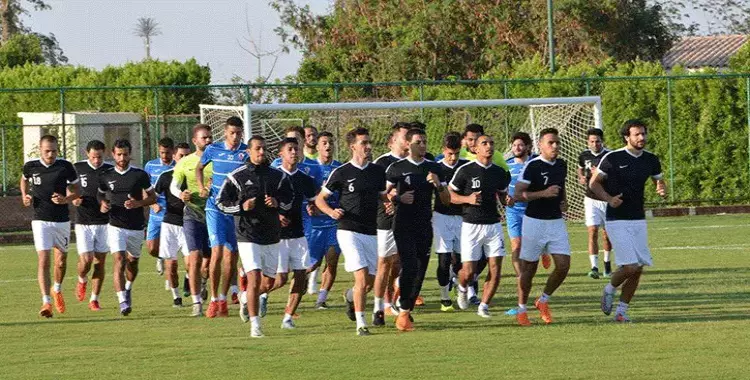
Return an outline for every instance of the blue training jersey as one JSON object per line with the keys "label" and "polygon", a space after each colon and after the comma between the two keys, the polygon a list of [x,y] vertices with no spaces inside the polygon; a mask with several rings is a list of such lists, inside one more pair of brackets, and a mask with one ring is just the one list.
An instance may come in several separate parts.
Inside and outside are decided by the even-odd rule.
{"label": "blue training jersey", "polygon": [[[515,192],[515,186],[518,181],[520,175],[522,170],[529,161],[537,155],[533,155],[528,157],[526,161],[522,163],[516,163],[514,156],[506,160],[511,176],[511,180],[508,189],[508,195],[512,197]],[[515,202],[514,207],[506,207],[506,210],[514,212],[524,213],[527,206],[527,202]]]}
{"label": "blue training jersey", "polygon": [[[155,186],[161,173],[173,168],[175,165],[174,161],[167,165],[164,164],[159,157],[150,161],[148,161],[144,167],[144,171],[149,175],[150,179],[151,185]],[[157,199],[156,203],[162,207],[159,213],[155,213],[153,209],[149,208],[149,215],[154,216],[163,217],[166,211],[167,203],[165,195],[161,194],[157,194]]]}
{"label": "blue training jersey", "polygon": [[206,204],[206,210],[220,212],[215,203],[215,197],[219,192],[228,174],[245,164],[248,159],[247,145],[241,142],[235,149],[231,149],[226,146],[225,141],[214,143],[208,146],[201,158],[200,162],[204,167],[212,162],[213,172],[210,192]]}
{"label": "blue training jersey", "polygon": [[[333,160],[330,164],[326,165],[316,161],[318,164],[318,169],[314,178],[317,187],[321,188],[325,182],[330,176],[333,170],[341,166],[340,162]],[[311,217],[312,228],[319,229],[335,227],[337,226],[337,221],[325,214],[321,213],[320,215],[316,215]],[[327,202],[332,208],[339,208],[339,192],[335,192],[328,197]]]}

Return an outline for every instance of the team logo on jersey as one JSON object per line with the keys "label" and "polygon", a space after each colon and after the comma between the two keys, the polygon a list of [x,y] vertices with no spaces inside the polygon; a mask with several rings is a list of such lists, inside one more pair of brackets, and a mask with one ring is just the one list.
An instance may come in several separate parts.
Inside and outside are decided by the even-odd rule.
{"label": "team logo on jersey", "polygon": [[238,153],[237,158],[242,161],[245,160],[246,153]]}
{"label": "team logo on jersey", "polygon": [[305,173],[308,174],[309,174],[310,170],[310,167],[305,167],[304,170]]}
{"label": "team logo on jersey", "polygon": [[585,163],[585,169],[587,170],[591,170],[592,164],[591,160],[586,160]]}
{"label": "team logo on jersey", "polygon": [[250,186],[254,185],[253,184],[253,182],[249,179],[248,179],[245,184],[245,185]]}
{"label": "team logo on jersey", "polygon": [[116,181],[108,181],[108,184],[111,190],[114,190]]}

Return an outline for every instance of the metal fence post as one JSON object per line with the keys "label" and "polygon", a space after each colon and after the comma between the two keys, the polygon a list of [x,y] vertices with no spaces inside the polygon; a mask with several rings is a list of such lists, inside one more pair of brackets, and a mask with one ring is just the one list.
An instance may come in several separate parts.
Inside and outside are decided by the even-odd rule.
{"label": "metal fence post", "polygon": [[252,103],[252,98],[250,89],[250,85],[248,84],[243,87],[245,99],[245,103],[248,104]]}
{"label": "metal fence post", "polygon": [[[420,101],[424,101],[424,84],[421,82],[420,81],[419,88],[419,99]],[[422,106],[420,109],[420,120],[423,124],[424,122],[424,109]]]}
{"label": "metal fence post", "polygon": [[60,154],[63,158],[67,158],[66,155],[66,113],[65,92],[64,88],[60,88],[59,91],[60,102],[61,124],[61,145],[62,149]]}
{"label": "metal fence post", "polygon": [[2,171],[2,177],[3,181],[2,185],[3,191],[3,196],[7,196],[7,168],[8,166],[6,153],[7,149],[6,142],[6,129],[4,125],[0,130],[0,136],[2,148],[2,160],[3,164]]}
{"label": "metal fence post", "polygon": [[750,183],[750,77],[746,77],[746,110],[747,114],[748,134],[748,183]]}
{"label": "metal fence post", "polygon": [[[340,161],[341,157],[340,151],[341,152],[343,146],[345,146],[345,143],[342,144],[341,134],[340,127],[340,121],[339,119],[340,113],[337,109],[336,114],[335,133],[336,140],[338,143],[336,144],[337,148],[335,151],[335,159]],[[334,95],[334,102],[339,102],[339,90],[338,86],[334,85],[333,87]]]}
{"label": "metal fence post", "polygon": [[669,160],[670,182],[669,186],[670,190],[670,201],[674,203],[674,170],[673,147],[673,141],[672,137],[673,131],[672,98],[672,82],[671,78],[667,78],[668,116],[668,148]]}

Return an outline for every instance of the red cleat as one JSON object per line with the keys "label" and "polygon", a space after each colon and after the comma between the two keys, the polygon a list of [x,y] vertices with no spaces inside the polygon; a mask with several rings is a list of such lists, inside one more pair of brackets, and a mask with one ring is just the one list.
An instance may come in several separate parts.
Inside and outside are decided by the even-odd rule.
{"label": "red cleat", "polygon": [[65,301],[64,301],[62,293],[60,292],[51,291],[52,298],[54,301],[56,310],[61,314],[65,312],[66,308]]}
{"label": "red cleat", "polygon": [[232,297],[232,304],[239,304],[239,300],[238,295],[237,293],[233,293],[231,299]]}
{"label": "red cleat", "polygon": [[228,308],[228,304],[226,300],[222,300],[224,301],[218,301],[218,316],[221,317],[228,317],[229,315]]}
{"label": "red cleat", "polygon": [[98,301],[90,301],[88,306],[91,311],[100,311],[101,309]]}
{"label": "red cleat", "polygon": [[52,318],[53,314],[52,309],[52,305],[48,303],[45,303],[40,310],[39,315],[42,317],[48,318]]}
{"label": "red cleat", "polygon": [[219,302],[217,301],[211,301],[208,308],[206,312],[206,317],[209,318],[214,318],[217,316],[219,309]]}
{"label": "red cleat", "polygon": [[241,291],[247,291],[247,287],[248,283],[247,276],[242,276],[240,277],[239,286]]}
{"label": "red cleat", "polygon": [[420,307],[425,305],[424,298],[420,295],[419,297],[418,295],[415,301],[415,306],[416,306]]}
{"label": "red cleat", "polygon": [[87,286],[87,282],[81,283],[80,280],[77,284],[76,290],[77,300],[80,302],[84,301],[86,293]]}

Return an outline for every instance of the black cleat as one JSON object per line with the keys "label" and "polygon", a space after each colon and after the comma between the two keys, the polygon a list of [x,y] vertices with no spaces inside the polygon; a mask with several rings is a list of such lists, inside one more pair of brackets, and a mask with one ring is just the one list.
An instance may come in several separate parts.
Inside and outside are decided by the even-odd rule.
{"label": "black cleat", "polygon": [[173,300],[173,307],[177,308],[181,308],[183,305],[182,300],[183,299],[179,297]]}
{"label": "black cleat", "polygon": [[384,313],[381,309],[381,311],[378,311],[373,314],[373,318],[372,320],[373,326],[384,326],[385,324]]}

